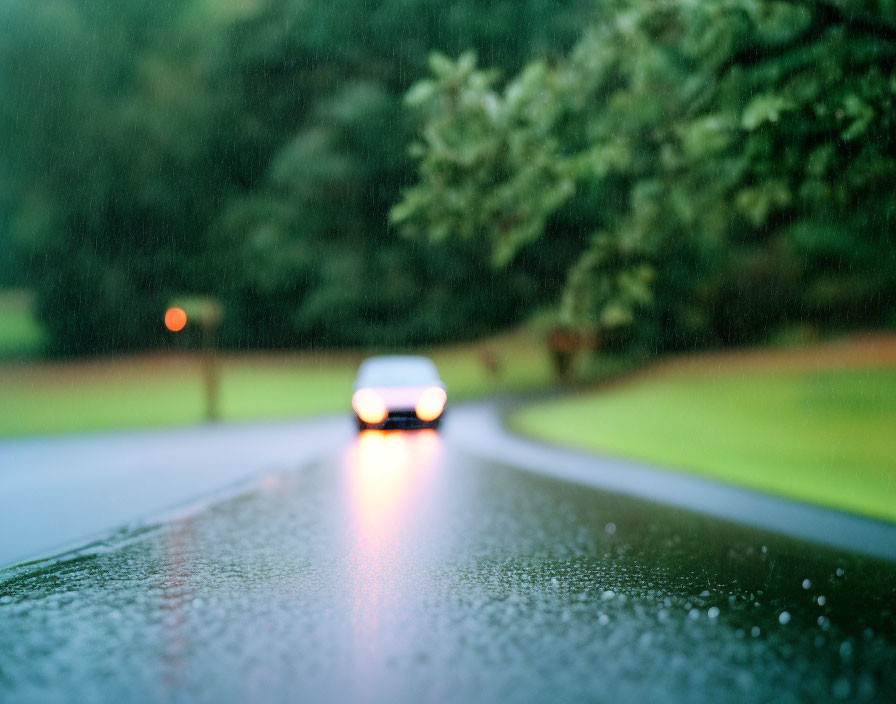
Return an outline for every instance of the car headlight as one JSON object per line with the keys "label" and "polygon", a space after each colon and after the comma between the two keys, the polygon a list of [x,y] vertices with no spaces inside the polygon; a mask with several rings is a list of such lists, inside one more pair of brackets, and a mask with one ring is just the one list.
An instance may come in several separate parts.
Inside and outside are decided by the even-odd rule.
{"label": "car headlight", "polygon": [[384,402],[374,390],[367,388],[363,388],[356,391],[352,397],[352,407],[360,419],[364,422],[370,424],[377,424],[382,422],[387,417],[388,412]]}
{"label": "car headlight", "polygon": [[420,420],[426,422],[432,421],[438,418],[441,414],[444,408],[447,398],[445,390],[439,387],[431,387],[424,390],[421,394],[417,402],[415,409],[415,413]]}

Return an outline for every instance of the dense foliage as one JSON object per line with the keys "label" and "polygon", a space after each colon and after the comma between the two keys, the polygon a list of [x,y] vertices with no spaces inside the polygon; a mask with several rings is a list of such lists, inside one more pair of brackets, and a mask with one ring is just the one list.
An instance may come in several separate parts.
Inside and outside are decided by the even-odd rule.
{"label": "dense foliage", "polygon": [[567,327],[589,331],[605,346],[643,351],[756,341],[789,326],[822,328],[896,324],[896,240],[891,232],[896,206],[896,4],[887,0],[841,3],[830,0],[671,0],[610,2],[568,56],[558,64],[535,60],[505,83],[496,72],[480,69],[472,52],[452,60],[438,53],[431,58],[431,78],[418,82],[406,96],[424,124],[415,148],[419,179],[392,211],[392,218],[409,232],[436,241],[474,242],[499,267],[549,239],[576,243],[578,258],[568,275],[558,320]]}
{"label": "dense foliage", "polygon": [[224,302],[223,341],[230,346],[398,345],[470,337],[516,322],[537,306],[557,306],[559,323],[607,347],[643,351],[759,341],[781,330],[896,324],[896,241],[891,234],[895,205],[896,4],[891,0],[453,0],[257,0],[120,0],[109,4],[80,0],[8,0],[0,5],[0,284],[32,287],[56,352],[88,353],[165,344],[160,312],[181,295],[211,295]]}
{"label": "dense foliage", "polygon": [[5,0],[0,13],[0,283],[32,286],[57,353],[87,353],[164,344],[161,314],[170,299],[183,294],[214,295],[223,301],[226,312],[221,333],[226,344],[251,346],[396,344],[470,337],[517,320],[529,307],[559,292],[557,281],[572,256],[532,257],[496,273],[473,246],[461,242],[438,248],[398,237],[388,224],[387,210],[414,176],[406,148],[412,133],[401,96],[423,74],[432,48],[455,54],[471,46],[486,60],[515,71],[535,56],[561,55],[573,44],[591,7],[590,0],[457,0],[331,0],[322,3],[303,0],[120,0],[98,3],[82,0]]}

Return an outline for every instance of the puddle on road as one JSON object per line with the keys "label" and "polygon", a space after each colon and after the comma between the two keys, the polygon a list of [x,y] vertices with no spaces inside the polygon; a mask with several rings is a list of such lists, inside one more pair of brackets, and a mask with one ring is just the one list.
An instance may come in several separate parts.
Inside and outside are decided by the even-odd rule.
{"label": "puddle on road", "polygon": [[82,701],[244,701],[248,700],[459,701],[892,701],[896,692],[896,565],[813,546],[694,515],[486,465],[445,458],[437,442],[392,440],[356,448],[342,461],[268,479],[254,491],[191,518],[117,540],[95,552],[0,572],[0,701],[66,701],[75,690]]}

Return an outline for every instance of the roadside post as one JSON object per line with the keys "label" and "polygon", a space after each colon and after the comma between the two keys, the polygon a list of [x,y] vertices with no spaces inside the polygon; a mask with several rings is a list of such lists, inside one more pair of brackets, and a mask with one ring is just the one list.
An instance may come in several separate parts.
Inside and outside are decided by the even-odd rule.
{"label": "roadside post", "polygon": [[220,418],[219,409],[220,371],[217,355],[217,331],[223,316],[223,307],[219,301],[211,297],[193,296],[179,298],[171,301],[166,311],[164,320],[166,328],[175,333],[184,330],[189,322],[195,321],[200,331],[199,360],[203,382],[205,401],[205,420],[216,421]]}
{"label": "roadside post", "polygon": [[584,330],[562,325],[555,325],[549,332],[547,338],[547,344],[556,380],[562,384],[567,385],[574,382],[576,373],[575,362],[583,351],[593,352],[596,348],[598,343],[598,336],[594,330]]}

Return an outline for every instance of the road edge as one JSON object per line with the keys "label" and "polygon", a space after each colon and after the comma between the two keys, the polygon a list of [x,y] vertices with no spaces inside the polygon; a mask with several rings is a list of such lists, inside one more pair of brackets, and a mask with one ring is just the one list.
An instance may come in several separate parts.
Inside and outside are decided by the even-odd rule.
{"label": "road edge", "polygon": [[682,508],[731,522],[765,530],[829,547],[851,551],[896,563],[896,524],[749,489],[632,460],[548,444],[514,433],[505,425],[504,416],[509,409],[506,404],[486,403],[455,408],[447,431],[453,441],[475,456],[530,472],[597,489],[634,497],[673,507]]}

